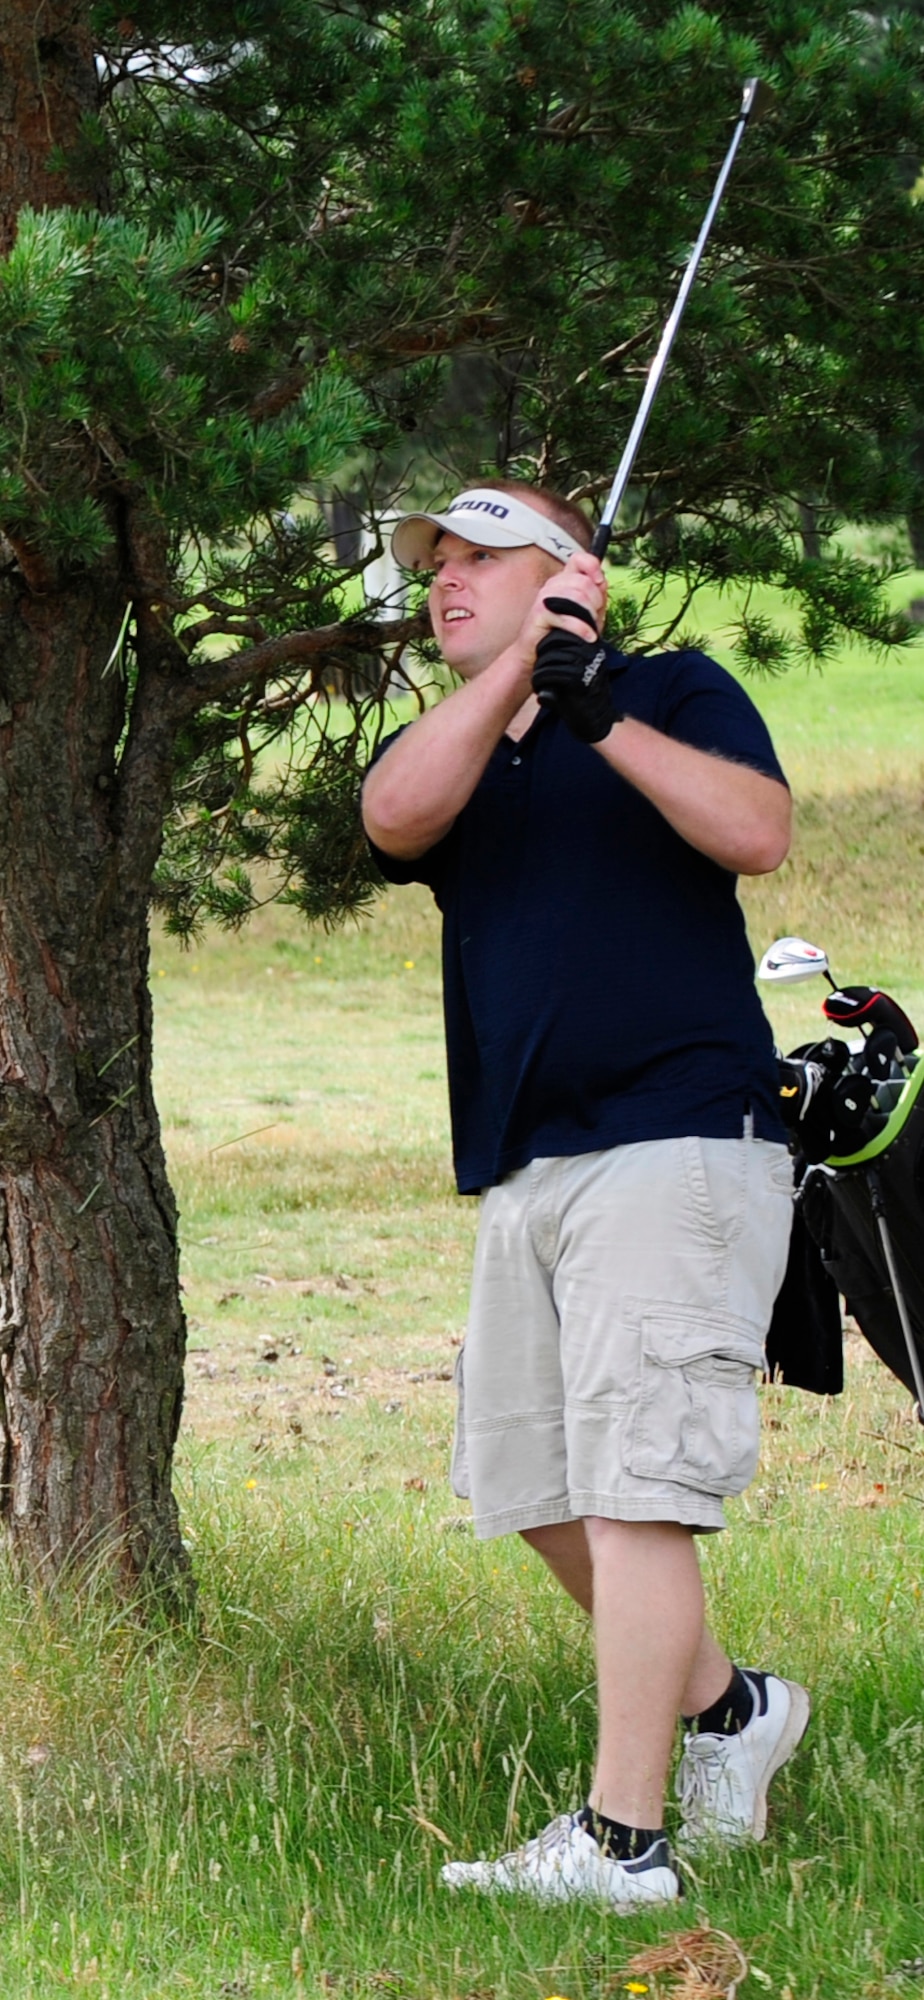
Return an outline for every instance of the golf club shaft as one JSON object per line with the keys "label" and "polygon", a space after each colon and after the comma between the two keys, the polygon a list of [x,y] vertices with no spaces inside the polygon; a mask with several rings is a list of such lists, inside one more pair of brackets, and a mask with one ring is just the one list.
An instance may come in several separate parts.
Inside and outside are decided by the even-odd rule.
{"label": "golf club shaft", "polygon": [[616,515],[630,478],[637,453],[654,403],[697,270],[740,143],[749,120],[770,94],[768,87],[756,78],[750,78],[745,85],[740,113],[697,240],[686,267],[672,312],[664,328],[657,353],[651,365],[643,395],[600,521],[593,537],[592,552],[601,560],[608,548]]}

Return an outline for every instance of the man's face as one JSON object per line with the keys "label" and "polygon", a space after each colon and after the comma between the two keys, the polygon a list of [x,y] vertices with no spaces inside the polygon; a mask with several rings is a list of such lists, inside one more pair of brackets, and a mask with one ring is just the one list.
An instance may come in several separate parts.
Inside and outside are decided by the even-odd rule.
{"label": "man's face", "polygon": [[542,585],[563,567],[554,558],[533,546],[506,550],[482,548],[447,531],[439,538],[434,555],[434,577],[428,599],[434,633],[446,663],[467,680],[483,670],[515,640]]}

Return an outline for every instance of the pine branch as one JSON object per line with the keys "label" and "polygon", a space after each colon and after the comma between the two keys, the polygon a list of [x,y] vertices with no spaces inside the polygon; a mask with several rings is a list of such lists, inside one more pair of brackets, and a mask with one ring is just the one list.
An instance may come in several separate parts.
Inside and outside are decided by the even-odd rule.
{"label": "pine branch", "polygon": [[322,663],[347,656],[370,656],[398,650],[425,636],[428,628],[425,616],[419,615],[399,621],[344,621],[311,630],[297,631],[272,638],[259,644],[198,667],[175,692],[176,712],[181,718],[195,713],[204,704],[223,701],[251,684],[261,684],[273,676],[306,662]]}

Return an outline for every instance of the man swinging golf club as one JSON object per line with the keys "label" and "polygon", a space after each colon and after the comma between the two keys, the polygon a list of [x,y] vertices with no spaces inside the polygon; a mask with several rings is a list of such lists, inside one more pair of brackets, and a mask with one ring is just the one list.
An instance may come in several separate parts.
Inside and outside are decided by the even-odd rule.
{"label": "man swinging golf club", "polygon": [[664,1833],[664,1794],[678,1713],[688,1726],[678,1785],[686,1839],[762,1837],[770,1781],[803,1736],[810,1708],[805,1689],[771,1674],[735,1668],[706,1628],[695,1536],[723,1527],[723,1497],[742,1492],[754,1474],[759,1443],[755,1374],[787,1255],[792,1184],[770,1032],[759,1005],[734,878],[776,869],[789,847],[790,796],[763,722],[737,682],[699,652],[628,658],[599,643],[607,589],[583,514],[551,492],[503,483],[460,494],[444,512],[407,515],[393,537],[399,563],[432,573],[429,602],[435,639],[463,685],[386,743],[364,784],[366,832],[388,879],[429,883],[443,914],[445,1005],[455,1162],[460,1191],[482,1195],[469,1327],[461,1359],[453,1486],[471,1499],[478,1536],[523,1535],[594,1622],[600,1735],[587,1800],[512,1855],[445,1866],[447,1885],[551,1898],[602,1898],[619,1911],[678,1897],[681,1878]]}

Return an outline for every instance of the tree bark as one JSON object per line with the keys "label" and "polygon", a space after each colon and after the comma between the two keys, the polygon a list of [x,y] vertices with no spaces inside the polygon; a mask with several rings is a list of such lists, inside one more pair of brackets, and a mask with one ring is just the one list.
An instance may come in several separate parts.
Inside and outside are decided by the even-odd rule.
{"label": "tree bark", "polygon": [[69,153],[77,146],[82,118],[96,108],[97,95],[88,6],[77,0],[7,0],[0,0],[0,254],[6,254],[14,240],[18,211],[24,206],[57,206],[87,198],[87,191],[74,189],[55,154]]}
{"label": "tree bark", "polygon": [[0,1426],[3,1455],[0,1506],[21,1575],[41,1580],[100,1551],[127,1585],[147,1576],[183,1596],[189,1571],[170,1485],[171,1460],[181,1412],[185,1330],[179,1291],[176,1212],[165,1169],[151,1084],[151,1026],[146,925],[147,888],[169,781],[170,728],[162,728],[162,755],[135,750],[150,794],[147,813],[126,812],[124,780],[115,769],[126,694],[119,672],[107,665],[124,610],[125,587],[114,569],[107,588],[99,575],[40,600],[14,579],[0,598]]}
{"label": "tree bark", "polygon": [[812,501],[800,500],[797,504],[803,552],[806,561],[820,561],[823,556],[822,538],[818,527],[817,508]]}
{"label": "tree bark", "polygon": [[[150,882],[168,806],[176,712],[171,676],[183,660],[165,660],[158,626],[143,609],[165,578],[141,573],[149,559],[162,569],[149,529],[133,531],[131,501],[110,499],[113,551],[88,573],[53,567],[23,542],[0,577],[0,1511],[15,1565],[25,1580],[42,1582],[98,1556],[126,1587],[148,1578],[176,1600],[188,1601],[192,1585],[169,1478],[181,1411],[185,1331],[178,1276],[177,1224],[152,1093],[147,917]],[[0,0],[0,252],[10,248],[22,206],[58,206],[87,198],[70,176],[68,159],[98,98],[88,4],[76,0]],[[128,602],[136,606],[137,672],[131,702],[114,650]]]}

